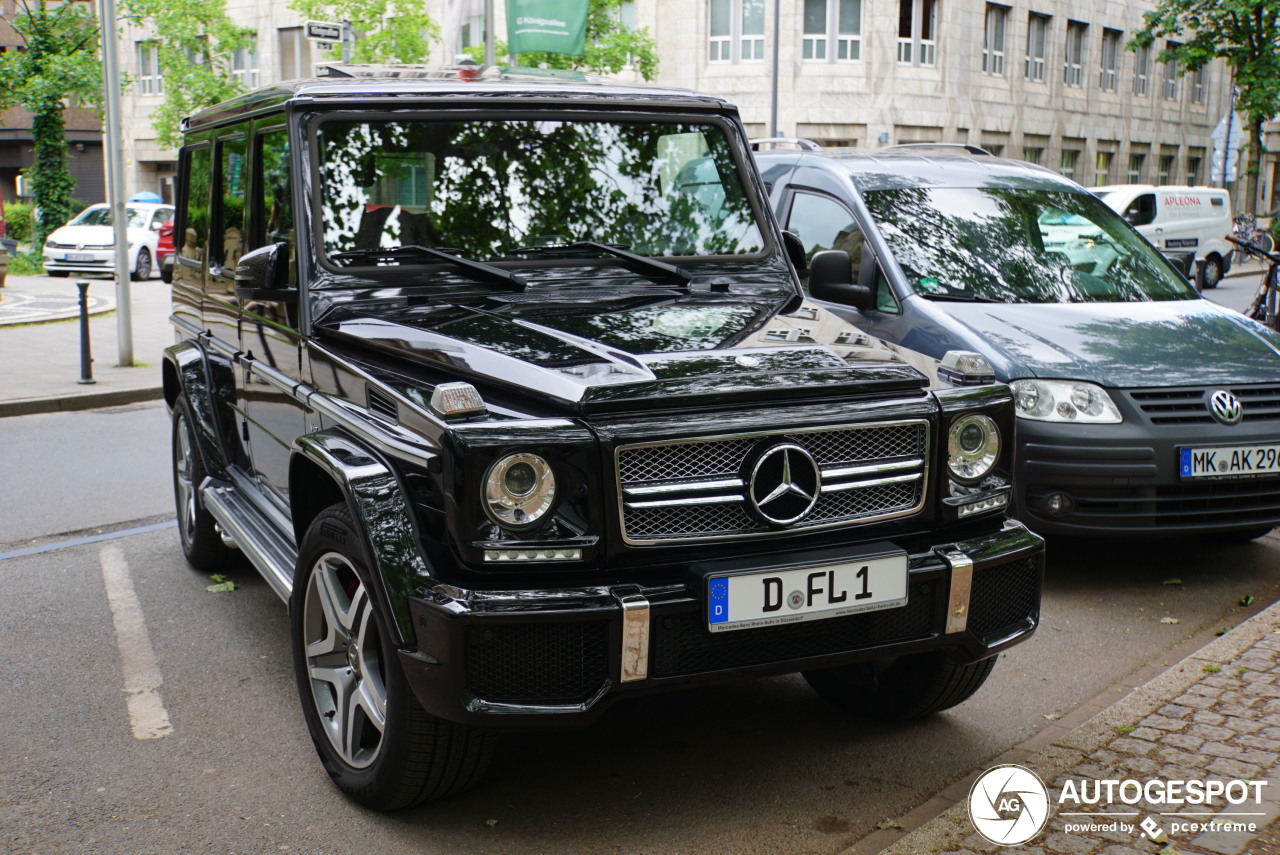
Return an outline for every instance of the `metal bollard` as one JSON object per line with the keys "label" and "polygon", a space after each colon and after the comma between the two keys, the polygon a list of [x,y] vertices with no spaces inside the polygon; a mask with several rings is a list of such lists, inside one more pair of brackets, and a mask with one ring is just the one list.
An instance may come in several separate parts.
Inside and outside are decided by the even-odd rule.
{"label": "metal bollard", "polygon": [[79,293],[80,345],[81,365],[81,374],[78,384],[96,384],[92,376],[92,363],[89,324],[88,302],[87,298],[89,285],[88,281],[81,280],[76,283]]}

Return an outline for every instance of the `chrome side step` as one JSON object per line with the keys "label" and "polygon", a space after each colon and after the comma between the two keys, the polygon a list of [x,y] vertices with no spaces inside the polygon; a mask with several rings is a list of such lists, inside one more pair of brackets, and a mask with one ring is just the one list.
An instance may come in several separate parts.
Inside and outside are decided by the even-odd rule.
{"label": "chrome side step", "polygon": [[204,504],[219,525],[234,541],[236,545],[248,558],[278,596],[287,603],[292,590],[294,570],[297,559],[297,550],[290,537],[281,532],[255,508],[253,504],[232,485],[208,478],[201,487],[201,497]]}

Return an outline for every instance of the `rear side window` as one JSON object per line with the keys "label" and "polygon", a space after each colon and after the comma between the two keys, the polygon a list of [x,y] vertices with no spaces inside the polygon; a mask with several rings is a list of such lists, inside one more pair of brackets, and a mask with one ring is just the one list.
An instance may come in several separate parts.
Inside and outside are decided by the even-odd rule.
{"label": "rear side window", "polygon": [[1211,197],[1210,202],[1211,206],[1216,207],[1224,207],[1224,200],[1220,197]]}
{"label": "rear side window", "polygon": [[186,204],[183,214],[183,227],[178,249],[179,256],[202,263],[206,260],[206,250],[210,225],[210,203],[209,196],[212,171],[212,151],[207,147],[189,150],[183,180],[186,190]]}

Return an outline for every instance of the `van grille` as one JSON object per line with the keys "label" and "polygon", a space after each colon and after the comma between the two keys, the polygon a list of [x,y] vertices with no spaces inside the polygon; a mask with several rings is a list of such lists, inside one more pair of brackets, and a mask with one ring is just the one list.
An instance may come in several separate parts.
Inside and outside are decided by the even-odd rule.
{"label": "van grille", "polygon": [[1185,424],[1211,424],[1216,423],[1207,406],[1208,399],[1214,392],[1225,389],[1237,397],[1242,404],[1243,422],[1280,421],[1280,384],[1264,385],[1179,387],[1126,390],[1126,394],[1152,425]]}

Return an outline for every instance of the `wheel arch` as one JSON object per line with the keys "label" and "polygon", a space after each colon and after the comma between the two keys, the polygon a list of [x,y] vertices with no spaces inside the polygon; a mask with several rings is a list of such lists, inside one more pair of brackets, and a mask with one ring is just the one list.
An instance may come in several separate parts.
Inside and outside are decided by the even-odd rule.
{"label": "wheel arch", "polygon": [[185,396],[188,403],[197,445],[208,473],[220,478],[226,478],[227,457],[222,447],[214,413],[213,394],[204,352],[196,342],[187,340],[171,346],[165,350],[161,369],[164,400],[172,413],[180,396]]}

